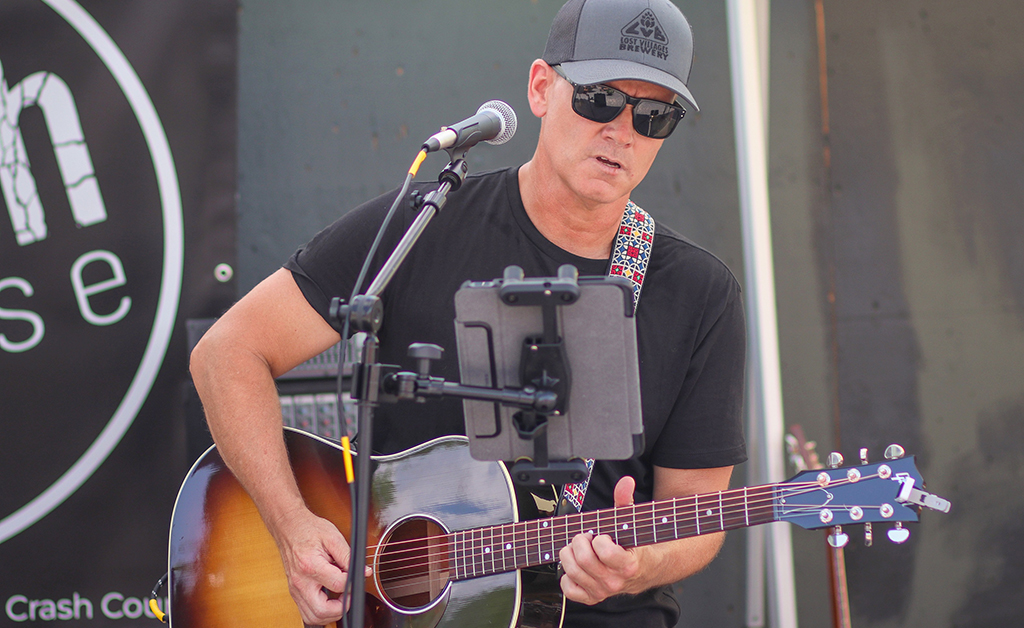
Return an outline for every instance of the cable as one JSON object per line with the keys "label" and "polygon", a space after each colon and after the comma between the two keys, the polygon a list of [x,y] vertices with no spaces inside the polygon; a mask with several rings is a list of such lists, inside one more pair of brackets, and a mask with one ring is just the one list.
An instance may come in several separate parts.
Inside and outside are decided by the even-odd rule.
{"label": "cable", "polygon": [[149,607],[157,619],[163,623],[167,623],[167,614],[160,610],[157,601],[159,597],[159,592],[166,582],[170,572],[167,572],[159,579],[152,589],[149,602]]}
{"label": "cable", "polygon": [[404,199],[410,185],[427,153],[425,150],[421,150],[414,161],[400,190],[381,225],[365,259],[359,275],[353,287],[349,302],[356,296],[361,288],[364,279],[385,231],[402,199]]}
{"label": "cable", "polygon": [[[349,301],[350,305],[358,294],[386,230],[399,206],[405,197],[413,179],[427,155],[427,150],[420,150],[414,160],[400,189],[386,215],[365,258],[352,290]],[[354,532],[357,520],[361,513],[356,513],[356,491],[351,472],[351,457],[347,437],[343,442],[346,454],[346,473],[351,496],[352,532]],[[338,381],[339,401],[341,393],[342,365],[350,361],[348,337],[350,330],[348,317],[345,317],[341,338],[342,344],[339,361]],[[350,556],[345,586],[342,595],[342,600],[349,599],[349,607],[351,607],[351,592],[355,551],[365,551],[365,547],[357,549],[350,547]],[[342,628],[348,628],[348,611],[342,617]],[[364,449],[367,456],[373,444],[367,443]]]}

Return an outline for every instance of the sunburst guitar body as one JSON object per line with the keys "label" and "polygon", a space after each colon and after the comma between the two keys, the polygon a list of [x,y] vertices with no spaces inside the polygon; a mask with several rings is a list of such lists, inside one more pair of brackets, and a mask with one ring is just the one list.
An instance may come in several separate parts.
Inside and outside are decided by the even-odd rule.
{"label": "sunburst guitar body", "polygon": [[[534,492],[514,487],[503,464],[472,460],[464,437],[444,437],[396,455],[373,458],[372,501],[366,561],[375,571],[366,582],[366,625],[374,628],[485,627],[555,628],[561,624],[563,604],[552,564],[463,579],[457,578],[449,532],[532,520],[553,512],[556,497],[551,490]],[[211,448],[196,462],[183,483],[172,516],[169,549],[170,624],[173,628],[304,627],[290,593],[280,556],[251,499],[222,460],[216,448]],[[286,429],[285,440],[297,482],[310,510],[334,524],[349,539],[352,524],[350,492],[345,480],[343,452],[337,445],[304,432]]]}

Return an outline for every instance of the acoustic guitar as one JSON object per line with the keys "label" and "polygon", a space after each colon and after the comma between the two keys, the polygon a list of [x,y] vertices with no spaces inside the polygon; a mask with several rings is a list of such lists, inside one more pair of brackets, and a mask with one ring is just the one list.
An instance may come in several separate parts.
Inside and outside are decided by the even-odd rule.
{"label": "acoustic guitar", "polygon": [[[783,520],[811,529],[854,523],[917,521],[919,506],[948,511],[948,502],[921,490],[922,480],[911,457],[848,468],[804,472],[784,482],[561,516],[550,516],[556,505],[554,492],[524,490],[513,483],[503,463],[472,460],[465,437],[444,437],[395,455],[372,457],[372,508],[366,555],[374,574],[366,580],[366,626],[373,628],[494,627],[559,628],[564,607],[556,576],[557,553],[578,533],[608,534],[622,547],[634,547]],[[303,622],[291,597],[279,554],[252,501],[213,447],[198,460],[185,478],[173,510],[169,547],[169,621],[174,628],[303,627]],[[285,441],[299,487],[311,511],[333,522],[347,538],[351,527],[351,505],[341,447],[315,436],[286,428]]]}

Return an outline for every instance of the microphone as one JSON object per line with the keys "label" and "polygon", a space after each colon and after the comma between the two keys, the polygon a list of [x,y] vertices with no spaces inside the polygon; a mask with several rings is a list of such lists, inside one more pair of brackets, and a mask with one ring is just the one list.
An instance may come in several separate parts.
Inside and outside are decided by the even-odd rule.
{"label": "microphone", "polygon": [[500,100],[492,100],[481,105],[476,114],[451,126],[445,127],[433,135],[421,147],[429,153],[442,149],[468,148],[482,141],[495,145],[500,145],[510,140],[516,131],[517,119],[514,110],[506,103]]}

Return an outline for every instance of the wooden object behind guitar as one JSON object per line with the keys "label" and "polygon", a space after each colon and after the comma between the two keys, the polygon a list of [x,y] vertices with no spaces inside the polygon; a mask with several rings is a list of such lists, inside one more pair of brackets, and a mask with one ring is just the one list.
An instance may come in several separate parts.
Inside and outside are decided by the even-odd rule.
{"label": "wooden object behind guitar", "polygon": [[[829,534],[826,530],[826,549],[830,578],[830,586],[834,628],[851,628],[851,622],[845,563],[844,549],[840,547],[833,547],[827,540]],[[817,454],[814,443],[807,441],[800,425],[793,425],[790,430],[795,440],[790,451],[798,470],[810,469],[816,470],[825,468]]]}

